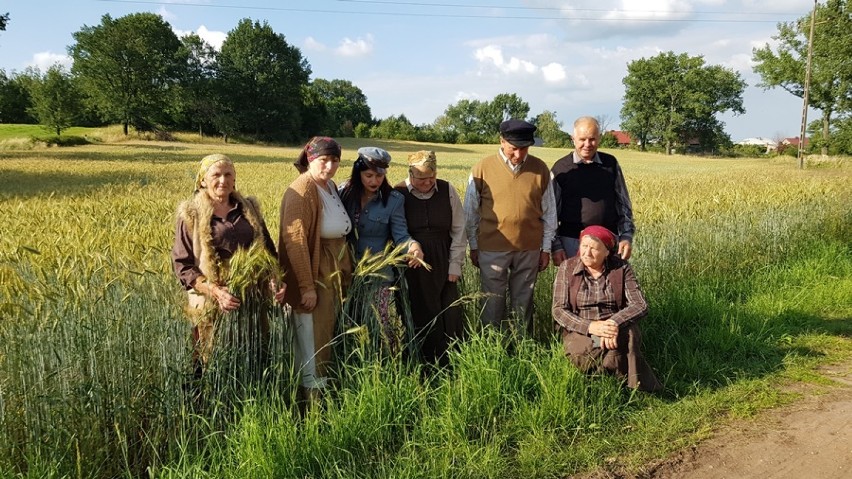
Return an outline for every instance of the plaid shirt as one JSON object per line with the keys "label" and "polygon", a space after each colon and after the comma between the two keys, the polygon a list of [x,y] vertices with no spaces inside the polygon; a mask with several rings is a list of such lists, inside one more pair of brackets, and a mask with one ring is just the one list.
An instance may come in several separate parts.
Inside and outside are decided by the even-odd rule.
{"label": "plaid shirt", "polygon": [[[554,285],[552,313],[554,320],[561,328],[587,335],[591,321],[612,319],[619,327],[624,323],[637,321],[647,314],[647,304],[631,267],[628,263],[624,262],[624,298],[623,307],[619,311],[613,289],[607,278],[611,271],[607,268],[603,275],[596,279],[589,274],[577,256],[562,263],[558,270]],[[570,285],[572,276],[581,275],[575,308],[570,305]]]}

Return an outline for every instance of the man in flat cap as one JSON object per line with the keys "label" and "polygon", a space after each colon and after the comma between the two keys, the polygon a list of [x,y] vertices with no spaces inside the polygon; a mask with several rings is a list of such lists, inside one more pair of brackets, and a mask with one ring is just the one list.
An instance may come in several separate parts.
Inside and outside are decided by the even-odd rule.
{"label": "man in flat cap", "polygon": [[618,234],[617,252],[622,259],[629,259],[632,252],[632,242],[635,231],[631,201],[627,189],[622,171],[615,157],[598,151],[601,135],[599,123],[594,117],[584,116],[575,121],[572,139],[576,149],[557,161],[552,168],[554,191],[556,198],[558,222],[557,236],[553,244],[553,261],[557,266],[564,260],[576,255],[579,245],[579,233],[588,226],[600,225]]}
{"label": "man in flat cap", "polygon": [[[497,153],[480,160],[472,169],[466,192],[464,206],[471,262],[480,269],[482,291],[487,294],[481,318],[484,324],[504,328],[510,324],[519,332],[532,332],[533,293],[538,273],[547,267],[550,259],[551,243],[555,233],[556,223],[555,201],[548,168],[541,159],[528,154],[529,147],[534,144],[535,126],[525,121],[512,119],[500,124],[500,147]],[[506,311],[507,291],[513,318],[522,324],[507,323]]]}

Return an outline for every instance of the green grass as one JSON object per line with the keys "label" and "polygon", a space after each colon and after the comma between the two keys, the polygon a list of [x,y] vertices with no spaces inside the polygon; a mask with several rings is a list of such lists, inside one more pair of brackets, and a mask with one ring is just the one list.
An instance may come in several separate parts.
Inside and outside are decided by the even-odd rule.
{"label": "green grass", "polygon": [[[453,368],[425,378],[415,366],[368,350],[372,342],[354,333],[344,336],[350,360],[321,407],[300,414],[286,356],[279,357],[274,381],[230,396],[214,383],[200,400],[188,393],[189,331],[181,310],[183,295],[171,273],[169,259],[176,204],[190,194],[198,160],[210,152],[225,152],[236,161],[238,189],[259,198],[274,237],[278,226],[277,208],[286,185],[295,178],[297,148],[223,144],[146,142],[134,139],[72,147],[3,151],[0,167],[4,180],[0,204],[6,215],[0,247],[0,475],[31,477],[153,476],[162,477],[562,477],[589,470],[638,473],[650,462],[705,437],[719,422],[794,400],[781,386],[787,381],[807,381],[814,387],[828,387],[815,371],[819,366],[852,358],[852,253],[848,239],[852,233],[852,173],[847,162],[828,168],[798,170],[794,160],[717,160],[616,151],[626,175],[638,221],[634,265],[651,308],[642,324],[646,355],[668,388],[663,395],[629,394],[610,378],[586,378],[568,363],[551,333],[549,314],[553,269],[541,274],[535,293],[538,336],[507,349],[499,337],[475,332],[451,358]],[[463,193],[472,163],[496,150],[494,145],[437,145],[375,141],[392,153],[391,184],[403,180],[407,153],[434,148],[440,174]],[[343,139],[344,159],[336,180],[347,178],[356,149],[368,141]],[[478,287],[476,271],[467,264],[462,291],[472,295]],[[566,151],[534,148],[532,152],[551,164]],[[286,322],[276,317],[282,353],[286,355]],[[477,323],[475,303],[465,307],[471,325]]]}
{"label": "green grass", "polygon": [[[25,139],[33,137],[45,137],[55,135],[55,131],[46,129],[40,125],[20,124],[2,124],[0,127],[0,141],[16,139]],[[79,136],[81,137],[95,134],[103,129],[99,128],[79,127],[72,127],[62,131],[62,136]]]}

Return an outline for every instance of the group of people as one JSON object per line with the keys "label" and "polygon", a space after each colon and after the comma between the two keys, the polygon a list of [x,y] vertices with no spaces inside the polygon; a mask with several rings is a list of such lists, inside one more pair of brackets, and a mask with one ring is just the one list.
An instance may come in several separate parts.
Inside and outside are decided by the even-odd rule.
{"label": "group of people", "polygon": [[[433,151],[418,151],[408,156],[408,177],[392,188],[386,177],[392,156],[378,147],[359,148],[350,177],[339,186],[333,181],[342,157],[342,147],[331,137],[313,137],[303,148],[295,164],[300,174],[285,191],[280,205],[280,225],[277,250],[264,223],[257,202],[236,192],[234,165],[226,155],[209,155],[201,161],[193,197],[180,205],[172,255],[175,272],[188,295],[198,358],[205,362],[211,352],[216,315],[239,308],[240,301],[223,282],[223,271],[236,250],[260,241],[285,271],[284,284],[269,284],[275,301],[292,307],[296,362],[301,374],[301,384],[308,398],[318,397],[327,383],[338,313],[352,279],[353,267],[364,255],[381,253],[389,243],[406,252],[405,280],[408,286],[411,320],[423,360],[430,364],[446,364],[448,347],[465,336],[458,286],[468,245],[471,263],[479,269],[484,300],[481,316],[483,325],[532,330],[533,294],[537,275],[552,262],[558,267],[553,293],[552,316],[561,333],[566,354],[584,371],[615,373],[630,387],[654,392],[662,387],[641,354],[638,320],[647,314],[647,305],[629,263],[634,229],[631,204],[620,167],[613,156],[597,151],[601,129],[594,118],[582,117],[573,124],[576,150],[549,167],[528,151],[535,142],[535,126],[522,120],[505,120],[500,126],[500,149],[473,165],[463,204],[454,186],[437,177],[437,157]],[[375,298],[368,299],[376,306],[383,326],[389,324],[394,272],[387,268]]]}

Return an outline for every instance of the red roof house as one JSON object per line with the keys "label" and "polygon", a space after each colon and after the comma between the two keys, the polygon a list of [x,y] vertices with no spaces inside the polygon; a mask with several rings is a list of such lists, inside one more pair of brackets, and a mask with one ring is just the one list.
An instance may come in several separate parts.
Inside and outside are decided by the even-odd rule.
{"label": "red roof house", "polygon": [[608,133],[612,134],[616,139],[619,146],[629,146],[632,142],[632,141],[628,133],[623,131],[617,130],[610,130]]}

